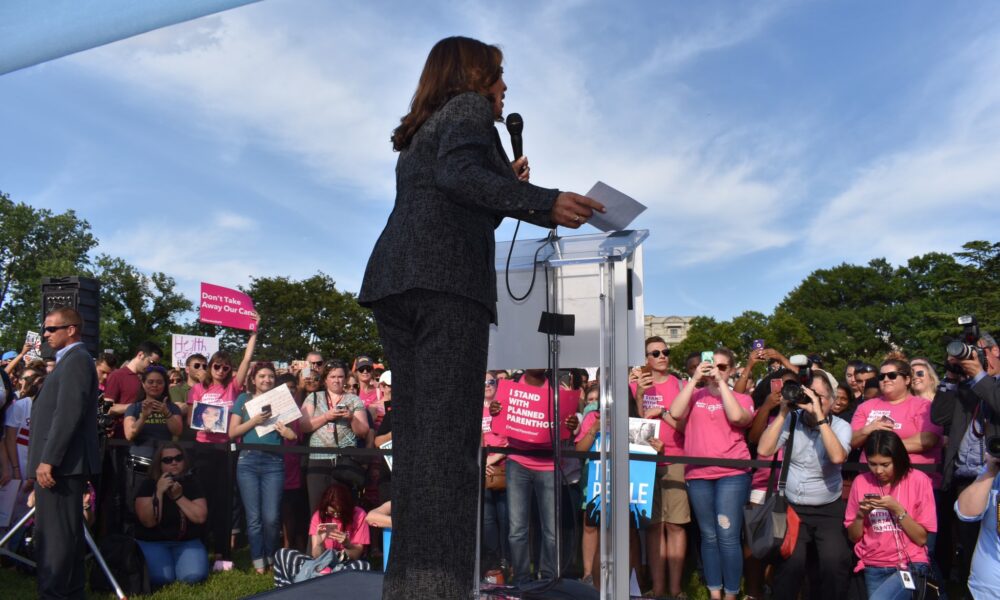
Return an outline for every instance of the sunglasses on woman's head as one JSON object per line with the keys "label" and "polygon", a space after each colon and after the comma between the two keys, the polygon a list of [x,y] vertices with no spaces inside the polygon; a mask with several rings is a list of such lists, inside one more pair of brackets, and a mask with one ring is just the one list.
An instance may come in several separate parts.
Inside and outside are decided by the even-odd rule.
{"label": "sunglasses on woman's head", "polygon": [[161,464],[170,464],[183,462],[184,458],[185,457],[181,454],[177,455],[169,456],[162,456],[160,460]]}

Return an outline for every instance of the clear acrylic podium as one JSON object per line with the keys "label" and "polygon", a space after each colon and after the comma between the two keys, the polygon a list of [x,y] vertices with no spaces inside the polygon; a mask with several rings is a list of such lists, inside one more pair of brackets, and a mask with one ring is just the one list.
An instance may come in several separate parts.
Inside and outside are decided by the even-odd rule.
{"label": "clear acrylic podium", "polygon": [[[575,331],[573,336],[559,336],[556,341],[556,368],[599,367],[600,388],[602,495],[600,525],[601,597],[607,600],[629,598],[629,560],[628,365],[644,364],[644,331],[642,245],[649,231],[638,230],[516,241],[508,264],[509,241],[496,243],[498,323],[491,328],[488,369],[508,369],[542,368],[552,364],[548,334],[537,332],[542,311],[575,316]],[[531,286],[531,292],[522,302],[511,298],[524,296]]]}

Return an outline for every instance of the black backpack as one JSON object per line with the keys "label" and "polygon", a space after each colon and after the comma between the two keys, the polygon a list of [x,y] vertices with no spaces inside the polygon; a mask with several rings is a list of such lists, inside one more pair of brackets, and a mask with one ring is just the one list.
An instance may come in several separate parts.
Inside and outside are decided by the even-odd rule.
{"label": "black backpack", "polygon": [[[132,537],[120,534],[109,534],[98,543],[98,548],[109,568],[125,595],[129,596],[143,594],[149,594],[151,590],[145,562],[141,549]],[[95,592],[114,592],[113,586],[99,564],[95,561],[91,566],[90,579],[91,590]]]}

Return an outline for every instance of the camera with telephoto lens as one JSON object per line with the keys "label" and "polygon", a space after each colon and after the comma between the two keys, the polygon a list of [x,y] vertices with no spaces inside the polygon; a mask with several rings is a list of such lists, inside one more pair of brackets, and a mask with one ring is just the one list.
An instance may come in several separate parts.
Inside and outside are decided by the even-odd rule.
{"label": "camera with telephoto lens", "polygon": [[105,400],[102,392],[98,399],[98,408],[97,421],[98,435],[110,437],[112,436],[116,420],[114,416],[110,414],[111,409],[115,403],[111,400]]}
{"label": "camera with telephoto lens", "polygon": [[793,380],[788,380],[784,382],[781,391],[781,396],[784,401],[790,404],[797,404],[802,405],[811,403],[811,400],[804,391],[804,387],[799,381]]}
{"label": "camera with telephoto lens", "polygon": [[[984,371],[988,369],[988,365],[985,351],[977,345],[981,335],[977,320],[974,315],[963,315],[958,318],[958,324],[963,326],[963,330],[960,336],[947,344],[946,351],[948,355],[960,361],[977,358],[982,366]],[[954,363],[947,363],[945,369],[957,375],[964,375],[961,365]]]}
{"label": "camera with telephoto lens", "polygon": [[1000,458],[1000,436],[989,436],[986,441],[986,451],[991,455],[995,457]]}

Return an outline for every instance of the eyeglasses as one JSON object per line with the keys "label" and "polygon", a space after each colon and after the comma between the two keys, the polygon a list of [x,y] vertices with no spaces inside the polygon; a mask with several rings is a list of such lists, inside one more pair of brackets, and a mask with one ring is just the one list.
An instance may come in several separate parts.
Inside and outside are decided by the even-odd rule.
{"label": "eyeglasses", "polygon": [[646,356],[651,356],[654,358],[658,358],[662,355],[664,358],[669,357],[669,350],[664,350],[662,351],[658,349],[646,353]]}
{"label": "eyeglasses", "polygon": [[66,324],[58,326],[47,326],[43,328],[43,331],[49,333],[54,333],[57,331],[71,327],[78,327],[78,324],[73,323],[69,324]]}
{"label": "eyeglasses", "polygon": [[883,381],[887,378],[893,381],[897,379],[900,375],[900,373],[896,371],[881,373],[877,376],[879,381]]}
{"label": "eyeglasses", "polygon": [[716,363],[716,366],[719,371],[726,371],[729,367],[729,365],[725,363]]}
{"label": "eyeglasses", "polygon": [[357,367],[357,372],[362,373],[373,372],[373,368],[369,366],[363,366],[358,368]]}
{"label": "eyeglasses", "polygon": [[204,363],[197,362],[190,365],[190,368],[198,370],[204,369],[207,365]]}
{"label": "eyeglasses", "polygon": [[214,371],[218,371],[227,372],[231,370],[231,366],[223,364],[218,364],[218,363],[212,365],[212,370]]}
{"label": "eyeglasses", "polygon": [[495,379],[486,379],[484,383],[485,386],[497,386],[497,380]]}
{"label": "eyeglasses", "polygon": [[310,361],[309,364],[316,367],[319,367],[323,365],[323,361],[321,360],[319,361]]}
{"label": "eyeglasses", "polygon": [[347,384],[349,385],[345,385],[345,389],[350,390],[358,390],[359,388],[359,384]]}
{"label": "eyeglasses", "polygon": [[184,457],[181,453],[177,455],[167,456],[162,456],[160,460],[161,464],[169,464],[180,463],[184,461]]}
{"label": "eyeglasses", "polygon": [[926,374],[926,373],[927,372],[922,369],[916,369],[918,370],[914,370],[914,376],[923,378]]}

